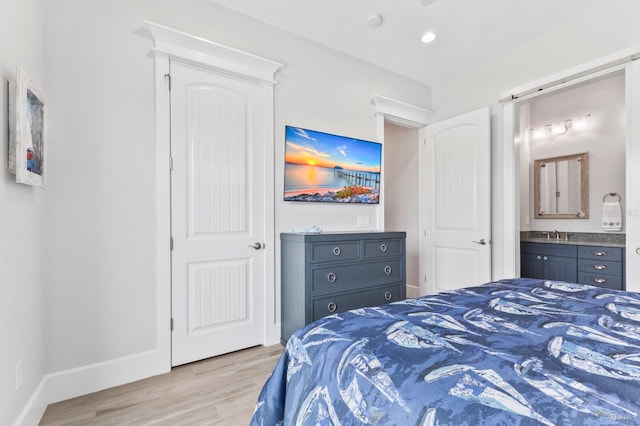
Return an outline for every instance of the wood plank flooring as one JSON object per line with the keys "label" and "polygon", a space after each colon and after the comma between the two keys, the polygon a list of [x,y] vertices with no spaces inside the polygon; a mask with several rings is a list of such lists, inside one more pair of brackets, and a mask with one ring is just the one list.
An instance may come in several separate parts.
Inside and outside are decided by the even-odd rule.
{"label": "wood plank flooring", "polygon": [[49,405],[39,425],[244,425],[248,425],[260,391],[284,349],[280,344],[268,347],[260,346],[174,368],[171,372],[117,387]]}

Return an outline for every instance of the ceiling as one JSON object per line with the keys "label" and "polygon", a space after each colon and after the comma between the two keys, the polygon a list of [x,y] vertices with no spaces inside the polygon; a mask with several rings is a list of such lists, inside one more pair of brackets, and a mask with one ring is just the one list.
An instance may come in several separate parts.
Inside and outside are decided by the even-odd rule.
{"label": "ceiling", "polygon": [[[423,6],[423,0],[210,0],[217,4],[337,50],[429,85],[449,74],[495,58],[501,54],[583,15],[593,13],[613,0],[435,0],[428,6]],[[437,39],[429,44],[420,43],[420,38],[427,30],[437,33]],[[370,27],[367,22],[370,15],[382,16],[382,24],[378,27]]]}

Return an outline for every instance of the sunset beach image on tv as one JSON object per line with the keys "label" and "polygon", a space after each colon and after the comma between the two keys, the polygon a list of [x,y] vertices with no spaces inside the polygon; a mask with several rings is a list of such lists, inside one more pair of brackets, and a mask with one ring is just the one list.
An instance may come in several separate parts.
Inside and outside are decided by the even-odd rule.
{"label": "sunset beach image on tv", "polygon": [[286,125],[285,134],[285,162],[284,201],[355,203],[379,204],[382,145],[378,143],[320,132]]}

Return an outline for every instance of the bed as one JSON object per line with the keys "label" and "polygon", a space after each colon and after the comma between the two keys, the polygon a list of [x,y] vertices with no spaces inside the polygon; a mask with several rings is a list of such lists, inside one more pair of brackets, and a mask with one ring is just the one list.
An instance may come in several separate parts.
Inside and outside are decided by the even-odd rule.
{"label": "bed", "polygon": [[555,281],[512,279],[329,316],[298,330],[287,342],[286,349],[262,390],[252,420],[251,425],[350,425],[369,424],[392,425],[613,425],[640,424],[640,294]]}

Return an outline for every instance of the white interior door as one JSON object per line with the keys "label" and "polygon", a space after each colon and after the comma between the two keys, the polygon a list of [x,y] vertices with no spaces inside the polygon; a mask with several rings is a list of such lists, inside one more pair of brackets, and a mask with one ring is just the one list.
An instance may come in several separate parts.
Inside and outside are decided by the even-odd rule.
{"label": "white interior door", "polygon": [[172,365],[178,365],[263,343],[265,259],[265,230],[264,155],[262,116],[262,89],[260,84],[171,60],[171,152],[173,167],[171,176],[172,270]]}
{"label": "white interior door", "polygon": [[420,258],[421,294],[460,288],[491,281],[491,184],[490,161],[490,118],[489,107],[478,110],[430,125],[420,130],[419,173],[420,230],[421,234]]}

